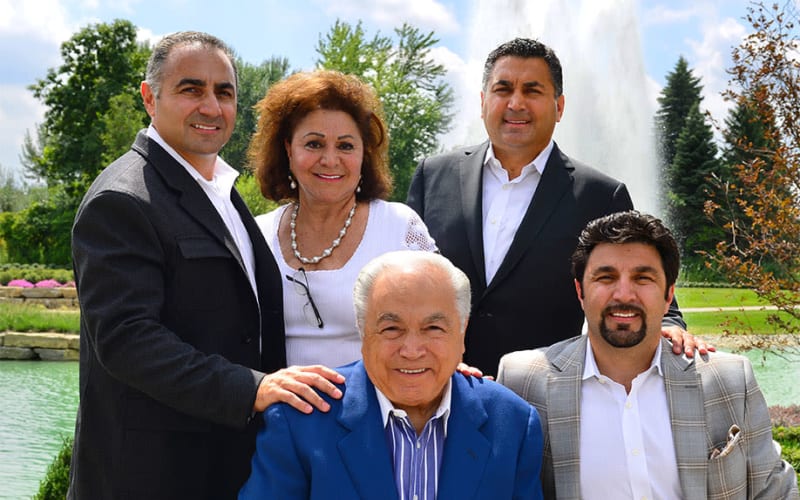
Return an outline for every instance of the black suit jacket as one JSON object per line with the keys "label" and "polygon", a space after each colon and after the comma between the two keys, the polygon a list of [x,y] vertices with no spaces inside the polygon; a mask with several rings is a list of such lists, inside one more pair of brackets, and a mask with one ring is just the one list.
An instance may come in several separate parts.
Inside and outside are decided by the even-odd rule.
{"label": "black suit jacket", "polygon": [[196,181],[165,151],[141,131],[130,151],[105,169],[96,179],[78,209],[72,233],[73,260],[81,311],[80,396],[71,474],[70,498],[90,499],[161,498],[232,498],[248,476],[258,419],[251,417],[257,386],[264,373],[285,366],[285,355],[280,277],[275,261],[250,213],[235,190],[230,195],[249,233],[255,255],[258,298],[254,295],[238,249],[217,212]]}
{"label": "black suit jacket", "polygon": [[[569,158],[554,146],[535,193],[504,260],[490,284],[485,281],[482,228],[482,181],[483,163],[489,142],[422,160],[412,179],[407,202],[424,220],[441,253],[467,274],[472,286],[472,311],[466,335],[465,362],[480,369],[486,374],[495,374],[501,355],[514,351],[545,346],[580,334],[584,316],[574,288],[570,260],[581,231],[589,221],[608,214],[633,208],[632,201],[624,184],[586,165]],[[676,308],[677,323],[685,327]]]}

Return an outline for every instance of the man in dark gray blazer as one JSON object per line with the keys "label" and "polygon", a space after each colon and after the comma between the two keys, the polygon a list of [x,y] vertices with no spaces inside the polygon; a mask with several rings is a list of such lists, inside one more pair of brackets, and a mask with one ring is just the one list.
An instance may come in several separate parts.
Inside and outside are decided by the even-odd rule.
{"label": "man in dark gray blazer", "polygon": [[[411,183],[407,202],[423,219],[441,252],[468,275],[472,284],[472,313],[466,336],[465,362],[487,373],[495,373],[500,357],[507,352],[548,345],[580,333],[583,317],[579,304],[574,295],[568,262],[580,232],[587,222],[603,215],[633,208],[626,185],[563,154],[551,138],[564,109],[561,65],[553,50],[536,40],[517,38],[494,49],[485,62],[481,95],[482,117],[490,141],[420,161]],[[666,332],[677,336],[676,353],[686,326],[675,303],[664,323]]]}
{"label": "man in dark gray blazer", "polygon": [[68,499],[233,499],[248,475],[259,418],[252,418],[276,401],[284,401],[305,412],[329,407],[313,388],[338,398],[339,392],[331,382],[343,381],[333,370],[316,367],[286,369],[280,276],[275,262],[255,222],[233,185],[238,173],[217,156],[231,134],[236,118],[237,80],[232,51],[218,39],[203,33],[183,32],[167,36],[154,48],[141,91],[152,125],[138,135],[130,151],[111,164],[98,176],[78,209],[72,233],[73,262],[81,310],[80,395]]}

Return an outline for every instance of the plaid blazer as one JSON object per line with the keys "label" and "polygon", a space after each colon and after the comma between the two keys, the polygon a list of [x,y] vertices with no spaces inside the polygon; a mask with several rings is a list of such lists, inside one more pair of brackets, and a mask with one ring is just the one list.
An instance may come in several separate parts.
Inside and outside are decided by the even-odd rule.
{"label": "plaid blazer", "polygon": [[[668,344],[662,347],[661,365],[663,370],[681,487],[685,499],[798,499],[797,479],[791,465],[782,460],[772,439],[771,424],[766,402],[757,384],[749,360],[742,356],[724,353],[713,353],[697,361],[673,354]],[[588,337],[578,336],[542,349],[515,352],[505,355],[500,362],[498,380],[535,406],[539,413],[545,437],[542,478],[545,499],[580,499],[579,453],[581,384]],[[732,424],[741,428],[740,436],[722,456],[710,458],[714,450],[724,450]]]}

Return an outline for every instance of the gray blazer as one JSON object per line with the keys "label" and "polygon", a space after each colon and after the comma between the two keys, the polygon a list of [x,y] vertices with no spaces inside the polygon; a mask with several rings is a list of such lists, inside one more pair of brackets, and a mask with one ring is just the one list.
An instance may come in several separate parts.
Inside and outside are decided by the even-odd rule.
{"label": "gray blazer", "polygon": [[[773,444],[770,419],[766,403],[755,379],[749,360],[742,356],[715,352],[701,361],[675,356],[666,340],[662,340],[661,364],[664,375],[680,481],[685,499],[798,499],[797,480],[793,468],[781,459]],[[578,336],[547,348],[510,353],[501,359],[498,380],[535,406],[539,412],[545,436],[542,479],[545,498],[580,499],[579,452],[581,384],[588,336]],[[725,447],[729,428],[735,424],[740,427],[743,436],[737,448],[723,457],[710,459],[712,451]]]}

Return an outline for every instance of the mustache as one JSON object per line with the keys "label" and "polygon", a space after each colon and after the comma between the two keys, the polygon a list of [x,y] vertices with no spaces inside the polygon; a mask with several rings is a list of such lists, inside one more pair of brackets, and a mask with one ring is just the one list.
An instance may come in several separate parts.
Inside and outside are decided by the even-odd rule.
{"label": "mustache", "polygon": [[602,312],[602,316],[605,317],[610,315],[614,313],[635,313],[641,316],[645,316],[645,312],[642,307],[636,305],[630,304],[612,304],[605,307]]}

